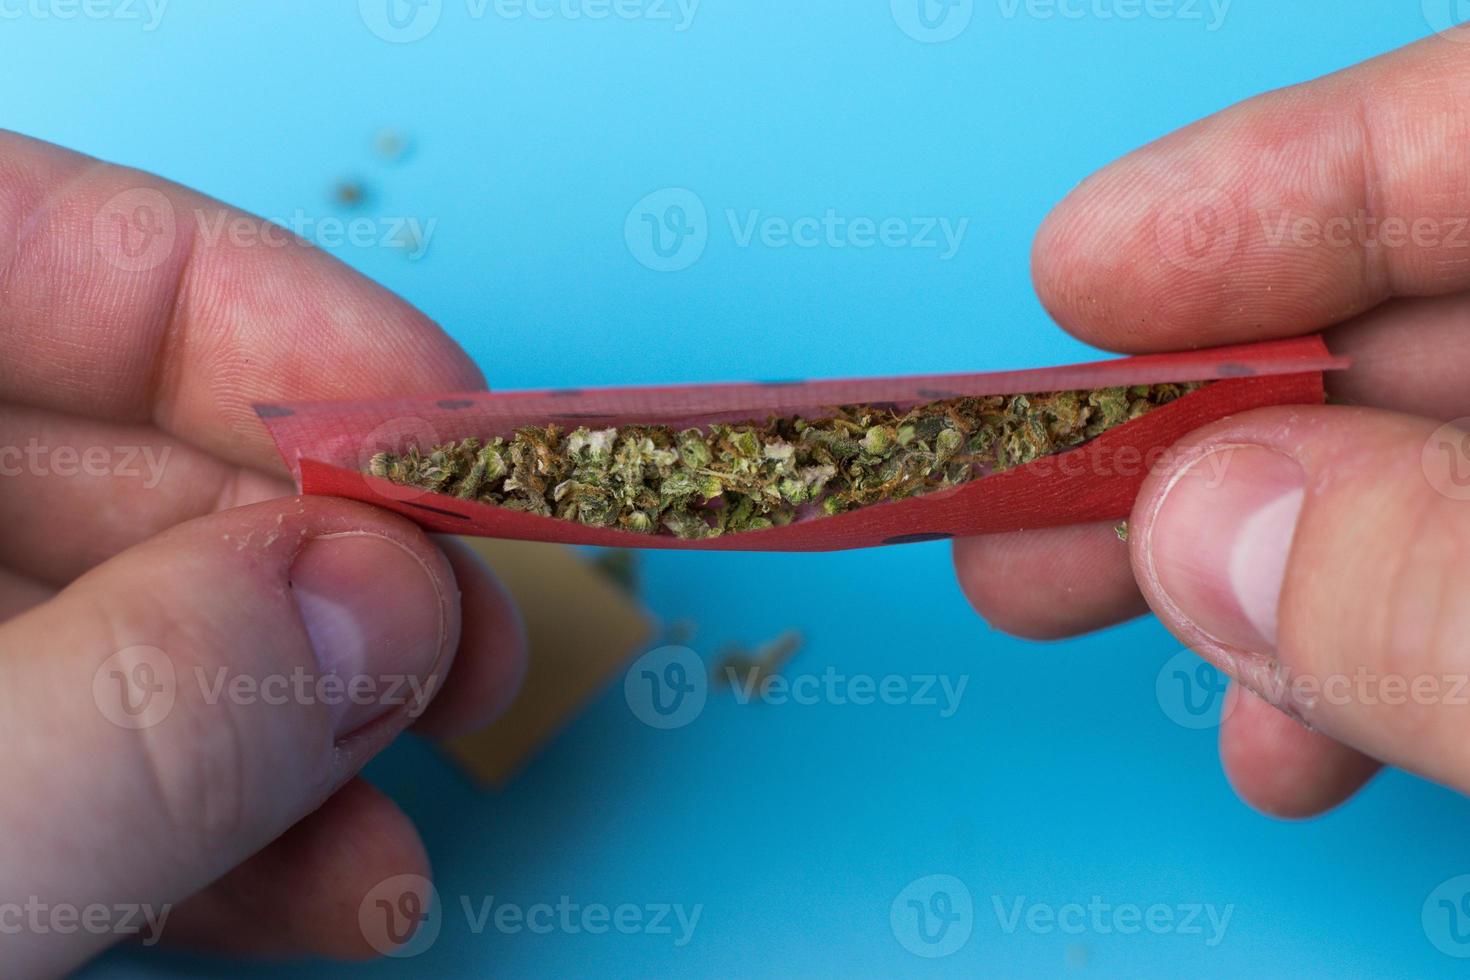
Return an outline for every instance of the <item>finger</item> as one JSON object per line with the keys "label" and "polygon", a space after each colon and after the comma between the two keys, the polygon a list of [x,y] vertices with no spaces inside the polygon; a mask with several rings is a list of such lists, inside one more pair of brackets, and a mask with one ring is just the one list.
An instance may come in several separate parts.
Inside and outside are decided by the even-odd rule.
{"label": "finger", "polygon": [[[95,569],[46,604],[0,626],[0,739],[6,746],[4,782],[27,792],[0,796],[0,892],[79,906],[177,902],[205,887],[314,810],[413,719],[448,668],[459,639],[459,594],[447,561],[424,534],[395,516],[346,501],[294,498],[229,511],[181,525]],[[61,970],[89,954],[107,938],[45,932],[8,937],[7,965],[26,975]]]}
{"label": "finger", "polygon": [[198,894],[184,901],[170,916],[164,938],[166,944],[253,956],[317,956],[348,960],[372,958],[378,952],[369,942],[359,922],[360,902],[382,881],[400,875],[430,876],[428,858],[413,824],[394,802],[361,779],[354,779],[274,842]]}
{"label": "finger", "polygon": [[40,605],[54,596],[55,592],[39,581],[0,566],[0,623]]}
{"label": "finger", "polygon": [[1287,819],[1302,819],[1324,813],[1352,797],[1381,767],[1377,761],[1323,734],[1309,730],[1249,690],[1232,683],[1223,712],[1220,733],[1220,753],[1225,772],[1238,795],[1250,805],[1271,816]]}
{"label": "finger", "polygon": [[55,586],[62,585],[108,558],[176,524],[220,510],[293,494],[290,483],[257,471],[230,464],[147,425],[118,424],[9,405],[0,412],[0,526],[7,528],[0,540],[0,563]]}
{"label": "finger", "polygon": [[[231,465],[143,426],[120,426],[23,409],[0,417],[0,526],[10,529],[0,540],[0,563],[47,583],[60,586],[108,558],[176,524],[218,510],[288,495],[290,484]],[[423,720],[425,730],[441,735],[479,727],[496,717],[519,686],[524,667],[524,636],[518,613],[501,586],[475,556],[452,539],[441,540],[460,574],[459,583],[474,616],[466,618],[461,652],[467,654],[456,669],[454,685]]]}
{"label": "finger", "polygon": [[448,558],[463,595],[460,649],[443,688],[415,725],[415,732],[433,738],[449,738],[478,730],[496,720],[509,706],[524,679],[528,654],[525,627],[519,611],[510,596],[481,559],[460,540],[442,536],[435,539]]}
{"label": "finger", "polygon": [[241,465],[284,472],[251,406],[254,402],[479,388],[484,380],[459,348],[427,318],[333,258],[270,225],[173,184],[13,134],[0,133],[0,349],[0,398],[73,414],[138,422],[151,421],[179,437]]}
{"label": "finger", "polygon": [[[1107,524],[1085,529],[1069,528],[962,539],[955,544],[955,564],[963,589],[977,611],[995,627],[1030,639],[1052,639],[1105,627],[1139,614],[1147,608],[1123,559],[1127,550],[1117,543]],[[1333,351],[1350,359],[1352,368],[1327,374],[1328,391],[1336,398],[1363,405],[1440,418],[1470,417],[1470,296],[1462,293],[1447,297],[1394,300],[1332,330],[1329,340]]]}
{"label": "finger", "polygon": [[974,537],[955,541],[953,556],[960,585],[974,608],[993,627],[1015,635],[1038,640],[1057,639],[1109,626],[1147,611],[1127,560],[1127,550],[1112,524],[1099,524]]}
{"label": "finger", "polygon": [[[179,523],[214,511],[289,495],[290,484],[222,461],[144,426],[118,426],[25,409],[0,418],[0,526],[10,529],[0,540],[0,563],[26,574],[31,588],[15,591],[18,605],[34,604],[36,594],[45,595],[43,583],[60,586],[117,553]],[[452,538],[439,540],[454,566],[467,611],[453,680],[421,720],[421,731],[442,737],[474,730],[493,720],[519,688],[525,661],[525,637],[519,614],[503,588],[478,558]],[[6,456],[6,439],[24,434],[26,442],[14,441],[16,455]],[[0,592],[0,619],[7,603]]]}
{"label": "finger", "polygon": [[1443,297],[1390,301],[1360,317],[1332,329],[1328,340],[1334,352],[1350,358],[1350,369],[1326,374],[1329,395],[1347,402],[1436,419],[1449,419],[1470,415],[1470,296],[1461,293]]}
{"label": "finger", "polygon": [[[176,524],[215,511],[289,495],[290,484],[224,462],[143,426],[117,426],[26,410],[18,417],[0,417],[0,502],[0,525],[11,530],[0,540],[0,562],[27,575],[9,591],[0,577],[0,619],[5,618],[8,591],[13,592],[14,613],[50,597],[45,582],[58,587],[116,554]],[[483,562],[455,539],[438,540],[453,564],[465,606],[460,649],[451,679],[420,720],[420,731],[440,738],[481,728],[500,714],[519,688],[525,665],[525,637],[518,610]],[[7,470],[3,439],[14,423],[32,435],[41,452],[30,463]],[[82,464],[95,448],[101,454],[95,470]],[[57,465],[63,451],[70,448],[66,466]]]}
{"label": "finger", "polygon": [[1266,700],[1363,753],[1463,789],[1470,788],[1470,651],[1463,645],[1470,617],[1470,433],[1436,429],[1436,422],[1344,406],[1262,409],[1214,424],[1184,439],[1167,465],[1149,475],[1133,513],[1132,561],[1144,593],[1162,621],[1186,642]]}
{"label": "finger", "polygon": [[1470,288],[1470,159],[1461,150],[1470,130],[1470,62],[1462,46],[1437,36],[1339,74],[1250,100],[1160,140],[1104,169],[1070,194],[1047,219],[1034,242],[1033,273],[1042,302],[1062,326],[1091,343],[1117,350],[1169,350],[1286,336],[1318,330],[1395,296],[1438,295]]}

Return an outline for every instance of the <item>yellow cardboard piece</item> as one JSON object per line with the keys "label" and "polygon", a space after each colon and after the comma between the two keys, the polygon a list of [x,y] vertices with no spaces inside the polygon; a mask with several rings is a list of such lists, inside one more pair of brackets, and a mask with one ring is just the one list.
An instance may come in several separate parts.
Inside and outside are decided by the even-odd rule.
{"label": "yellow cardboard piece", "polygon": [[485,560],[518,604],[526,625],[530,658],[523,688],[507,712],[486,729],[444,743],[449,754],[482,786],[501,787],[568,723],[653,636],[653,622],[644,608],[573,549],[554,544],[464,537],[463,541]]}

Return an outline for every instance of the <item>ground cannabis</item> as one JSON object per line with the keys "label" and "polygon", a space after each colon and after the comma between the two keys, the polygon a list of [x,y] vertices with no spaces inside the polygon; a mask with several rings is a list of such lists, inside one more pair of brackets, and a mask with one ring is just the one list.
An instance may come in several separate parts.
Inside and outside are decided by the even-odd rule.
{"label": "ground cannabis", "polygon": [[743,687],[753,692],[764,685],[768,678],[776,676],[804,645],[804,638],[801,632],[795,629],[786,631],[753,651],[736,648],[728,650],[712,672],[712,678],[718,684],[729,688]]}
{"label": "ground cannabis", "polygon": [[522,428],[508,438],[468,439],[422,451],[376,454],[368,466],[372,475],[428,491],[605,528],[694,539],[788,524],[799,517],[832,515],[876,503],[912,497],[1005,470],[1072,447],[1200,387],[1199,382],[952,399],[924,404],[903,411],[881,406],[844,406],[820,418],[783,417],[678,430],[658,425],[564,431],[556,425]]}
{"label": "ground cannabis", "polygon": [[590,559],[590,564],[600,573],[627,595],[634,596],[638,594],[640,579],[639,560],[638,553],[630,549],[610,548],[602,550]]}

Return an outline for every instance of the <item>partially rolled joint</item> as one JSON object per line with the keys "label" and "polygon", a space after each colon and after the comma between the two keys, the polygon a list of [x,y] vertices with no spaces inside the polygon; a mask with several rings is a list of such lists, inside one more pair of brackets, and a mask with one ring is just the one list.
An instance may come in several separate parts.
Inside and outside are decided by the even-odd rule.
{"label": "partially rolled joint", "polygon": [[472,437],[430,449],[377,454],[367,467],[371,475],[435,493],[598,527],[695,539],[774,527],[937,491],[1065,451],[1209,383],[1190,382],[1040,393],[953,398],[905,408],[869,405],[840,406],[817,418],[773,415],[765,420],[679,429],[658,425],[633,425],[596,430],[581,427],[566,433],[556,425],[522,427],[509,436]]}

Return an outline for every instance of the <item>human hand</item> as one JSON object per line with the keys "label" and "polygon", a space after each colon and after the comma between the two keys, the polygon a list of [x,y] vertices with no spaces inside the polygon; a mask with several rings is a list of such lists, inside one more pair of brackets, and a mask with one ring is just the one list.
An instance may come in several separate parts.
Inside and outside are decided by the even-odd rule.
{"label": "human hand", "polygon": [[1329,394],[1354,406],[1267,408],[1227,419],[1191,434],[1150,474],[1133,509],[1126,549],[1105,525],[967,539],[954,545],[958,578],[977,611],[1002,629],[1033,638],[1056,638],[1106,626],[1152,609],[1173,633],[1235,679],[1219,731],[1222,761],[1240,796],[1268,813],[1296,818],[1322,812],[1348,797],[1388,762],[1470,793],[1470,434],[1470,155],[1470,47],[1461,33],[1435,37],[1331,77],[1248,101],[1131,154],[1083,183],[1047,218],[1034,243],[1033,272],[1042,302],[1065,329],[1100,347],[1135,352],[1202,347],[1326,331],[1330,348],[1353,359],[1352,369],[1327,376]]}
{"label": "human hand", "polygon": [[[0,960],[15,977],[60,973],[119,937],[112,917],[93,930],[51,913],[129,906],[169,912],[163,937],[251,953],[371,956],[378,950],[359,925],[359,906],[377,884],[396,875],[428,876],[427,856],[408,817],[354,774],[407,726],[438,737],[483,725],[510,701],[523,669],[524,643],[518,615],[475,557],[385,512],[341,500],[296,498],[251,403],[480,388],[484,379],[451,340],[422,315],[331,258],[275,228],[175,185],[3,132],[0,136],[0,508],[0,742],[7,747],[0,827]],[[333,686],[331,679],[358,680],[354,694]],[[239,228],[211,239],[202,229]]]}

